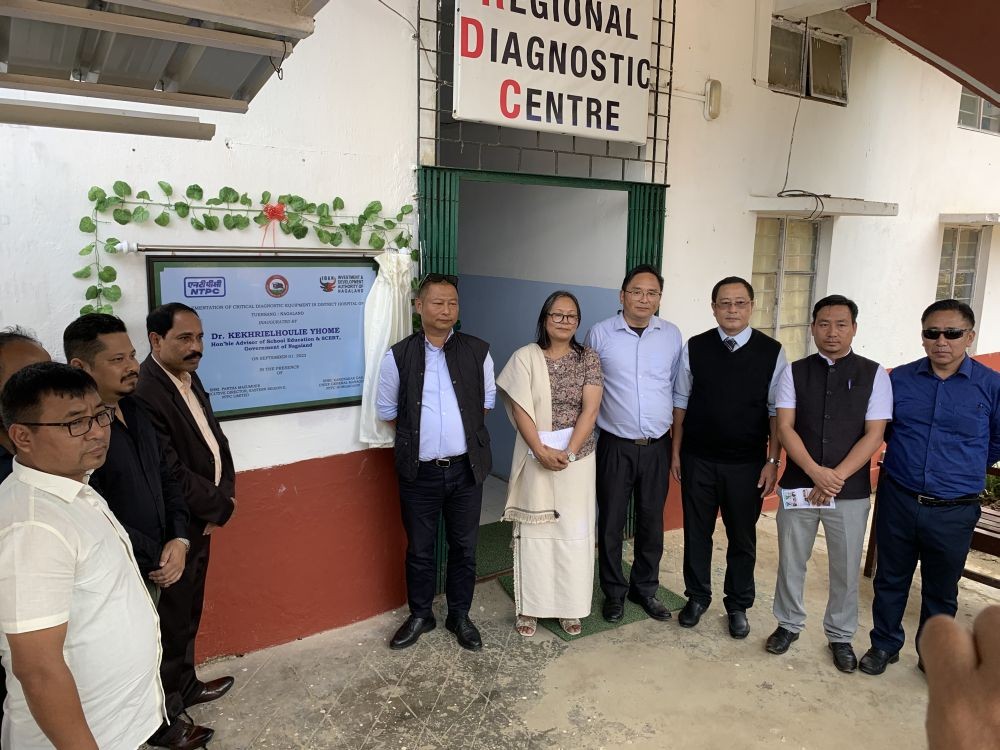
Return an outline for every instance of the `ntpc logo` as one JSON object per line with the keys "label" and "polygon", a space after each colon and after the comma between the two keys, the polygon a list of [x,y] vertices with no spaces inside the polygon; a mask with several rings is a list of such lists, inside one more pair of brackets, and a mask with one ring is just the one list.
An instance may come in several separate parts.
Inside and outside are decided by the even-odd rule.
{"label": "ntpc logo", "polygon": [[225,277],[184,277],[184,296],[188,298],[213,297],[224,297],[226,293],[225,288]]}

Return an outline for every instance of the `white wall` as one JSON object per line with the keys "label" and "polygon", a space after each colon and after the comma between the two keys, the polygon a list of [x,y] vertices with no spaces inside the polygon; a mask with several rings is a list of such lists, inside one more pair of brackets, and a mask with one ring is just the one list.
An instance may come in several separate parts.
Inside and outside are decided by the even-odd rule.
{"label": "white wall", "polygon": [[[369,200],[381,200],[389,210],[413,201],[415,191],[416,131],[415,45],[410,28],[381,5],[350,1],[332,2],[318,15],[315,34],[299,44],[284,65],[284,81],[272,77],[243,116],[201,112],[202,119],[218,124],[216,137],[208,143],[0,125],[0,325],[19,323],[34,329],[55,357],[62,358],[61,333],[82,307],[86,283],[69,276],[82,262],[76,252],[89,241],[77,228],[79,218],[90,211],[86,193],[92,184],[109,188],[119,178],[158,197],[157,179],[169,181],[180,193],[191,182],[204,186],[207,198],[225,184],[247,192],[257,201],[261,192],[293,193],[328,203],[337,194],[345,199],[348,211],[360,212]],[[230,422],[226,427],[239,471],[362,449],[356,441],[360,408],[353,407]],[[112,225],[100,231],[132,242],[181,245],[208,243],[257,246],[260,242],[260,231],[200,233],[178,221],[167,229]],[[147,301],[143,258],[134,256],[113,258],[125,296],[115,311],[124,318],[141,356],[146,354],[144,320]],[[415,22],[416,0],[392,0],[392,6]],[[317,244],[304,239],[297,248]]]}
{"label": "white wall", "polygon": [[[812,19],[814,23],[853,36],[848,107],[803,100],[796,130],[788,187],[835,195],[899,203],[899,216],[879,218],[841,217],[834,221],[828,286],[819,293],[842,293],[855,299],[862,308],[856,349],[891,366],[920,357],[919,312],[934,299],[942,236],[938,214],[1000,211],[1000,137],[957,128],[960,86],[930,66],[853,22],[846,14],[836,13]],[[663,310],[688,336],[712,325],[708,300],[712,284],[726,274],[750,276],[756,216],[745,209],[748,195],[774,195],[781,190],[797,98],[768,91],[752,82],[754,4],[748,0],[678,0],[674,88],[701,93],[708,77],[723,82],[722,115],[712,123],[703,120],[701,103],[676,97],[672,109],[664,262],[667,290]],[[1000,351],[1000,306],[992,289],[1000,284],[1000,248],[994,243],[977,351]]]}
{"label": "white wall", "polygon": [[624,271],[628,200],[626,191],[581,189],[562,187],[481,182],[463,179],[460,190],[459,255],[459,273],[615,289],[619,288]]}

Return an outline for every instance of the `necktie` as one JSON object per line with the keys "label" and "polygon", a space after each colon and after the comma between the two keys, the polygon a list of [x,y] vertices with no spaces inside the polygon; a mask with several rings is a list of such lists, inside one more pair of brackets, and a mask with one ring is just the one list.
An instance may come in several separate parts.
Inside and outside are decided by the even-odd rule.
{"label": "necktie", "polygon": [[728,348],[730,352],[734,351],[737,345],[736,339],[729,337],[724,338],[724,343]]}

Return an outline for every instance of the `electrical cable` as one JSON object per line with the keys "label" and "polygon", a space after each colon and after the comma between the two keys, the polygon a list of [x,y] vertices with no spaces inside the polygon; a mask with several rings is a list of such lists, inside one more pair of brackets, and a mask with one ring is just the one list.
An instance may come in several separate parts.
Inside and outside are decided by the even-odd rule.
{"label": "electrical cable", "polygon": [[391,6],[384,0],[377,0],[378,3],[407,23],[413,31],[415,40],[416,40],[419,48],[423,51],[429,67],[436,80],[438,78],[437,73],[428,53],[427,49],[422,46],[419,30],[407,17]]}

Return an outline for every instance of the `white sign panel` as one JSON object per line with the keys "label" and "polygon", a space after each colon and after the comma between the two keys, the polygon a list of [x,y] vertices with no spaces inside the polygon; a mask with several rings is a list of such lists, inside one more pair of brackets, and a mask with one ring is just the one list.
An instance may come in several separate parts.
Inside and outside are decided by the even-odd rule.
{"label": "white sign panel", "polygon": [[655,0],[459,0],[456,4],[454,92],[454,116],[458,119],[638,144],[646,144],[649,95],[653,80],[650,56]]}

